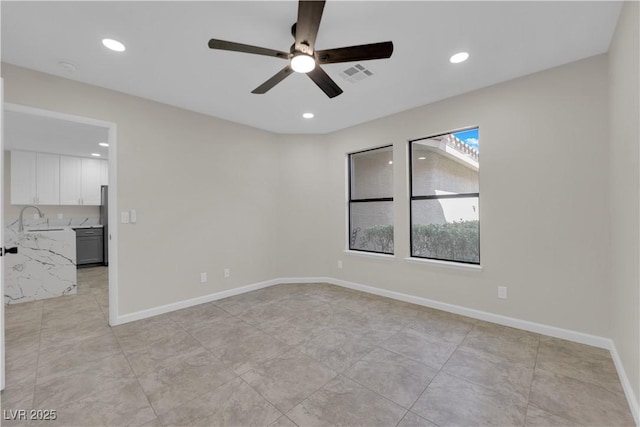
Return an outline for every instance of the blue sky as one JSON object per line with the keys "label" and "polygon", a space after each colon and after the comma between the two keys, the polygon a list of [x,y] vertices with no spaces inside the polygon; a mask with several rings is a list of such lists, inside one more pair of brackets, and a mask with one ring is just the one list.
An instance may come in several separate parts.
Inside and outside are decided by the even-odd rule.
{"label": "blue sky", "polygon": [[459,132],[453,133],[454,136],[463,141],[472,147],[479,151],[479,143],[478,128],[474,128],[476,129],[472,129]]}

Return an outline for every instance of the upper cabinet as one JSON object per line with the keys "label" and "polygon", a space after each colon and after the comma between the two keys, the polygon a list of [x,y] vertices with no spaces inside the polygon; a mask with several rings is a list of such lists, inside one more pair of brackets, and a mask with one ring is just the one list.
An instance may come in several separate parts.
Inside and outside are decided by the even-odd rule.
{"label": "upper cabinet", "polygon": [[60,156],[56,155],[40,153],[17,151],[12,151],[11,156],[11,204],[27,204],[56,205],[60,203]]}
{"label": "upper cabinet", "polygon": [[102,160],[50,154],[18,151],[11,151],[11,204],[90,205],[101,205],[101,194],[100,187],[108,182],[107,169],[107,160]]}
{"label": "upper cabinet", "polygon": [[81,197],[82,159],[77,157],[60,156],[60,205],[81,205],[82,200]]}
{"label": "upper cabinet", "polygon": [[101,205],[101,164],[105,161],[101,160],[84,158],[82,159],[81,190],[82,205]]}

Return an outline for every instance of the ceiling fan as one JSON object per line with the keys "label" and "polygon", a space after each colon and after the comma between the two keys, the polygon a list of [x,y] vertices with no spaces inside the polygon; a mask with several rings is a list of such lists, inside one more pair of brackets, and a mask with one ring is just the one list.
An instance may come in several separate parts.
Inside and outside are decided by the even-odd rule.
{"label": "ceiling fan", "polygon": [[295,42],[287,52],[216,39],[209,40],[208,44],[209,48],[214,49],[248,53],[274,57],[290,61],[283,69],[252,91],[255,94],[264,94],[294,72],[306,73],[326,95],[330,98],[340,95],[343,91],[319,65],[327,64],[389,58],[394,50],[392,41],[324,50],[315,50],[315,43],[324,7],[325,1],[318,1],[300,0],[298,6],[298,17],[291,29]]}

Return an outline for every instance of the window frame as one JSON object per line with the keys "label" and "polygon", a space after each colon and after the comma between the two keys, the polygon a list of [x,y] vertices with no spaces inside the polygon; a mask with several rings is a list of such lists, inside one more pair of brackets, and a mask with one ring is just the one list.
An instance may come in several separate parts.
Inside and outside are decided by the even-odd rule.
{"label": "window frame", "polygon": [[413,202],[419,200],[433,200],[453,198],[462,198],[477,197],[479,207],[480,199],[480,184],[478,178],[478,193],[472,193],[449,194],[437,195],[422,195],[414,196],[413,191],[413,143],[469,130],[475,129],[479,130],[479,126],[472,126],[414,139],[408,141],[408,149],[409,201],[409,252],[410,258],[421,260],[428,260],[476,266],[481,266],[481,248],[480,211],[478,206],[478,262],[431,257],[414,255],[413,250]]}
{"label": "window frame", "polygon": [[[391,197],[352,199],[353,185],[353,167],[352,156],[363,153],[387,148],[391,148],[392,157],[393,159],[393,144],[386,145],[347,153],[348,180],[347,207],[347,219],[348,223],[347,234],[347,250],[367,254],[375,254],[393,256],[395,255],[395,238],[394,242],[393,252],[387,252],[368,250],[353,248],[352,229],[351,207],[352,203],[394,202],[393,191]],[[394,234],[395,232],[395,223],[394,226]]]}

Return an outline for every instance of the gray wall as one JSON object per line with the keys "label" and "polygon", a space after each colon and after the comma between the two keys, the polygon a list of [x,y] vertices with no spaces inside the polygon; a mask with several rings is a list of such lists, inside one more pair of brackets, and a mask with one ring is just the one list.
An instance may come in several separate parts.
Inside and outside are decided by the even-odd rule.
{"label": "gray wall", "polygon": [[639,315],[640,297],[640,253],[639,249],[640,187],[639,164],[640,106],[639,67],[640,37],[639,25],[640,15],[638,2],[625,2],[609,52],[610,110],[610,177],[609,193],[611,245],[610,259],[611,277],[607,291],[611,294],[611,333],[637,400],[640,399],[640,321]]}

